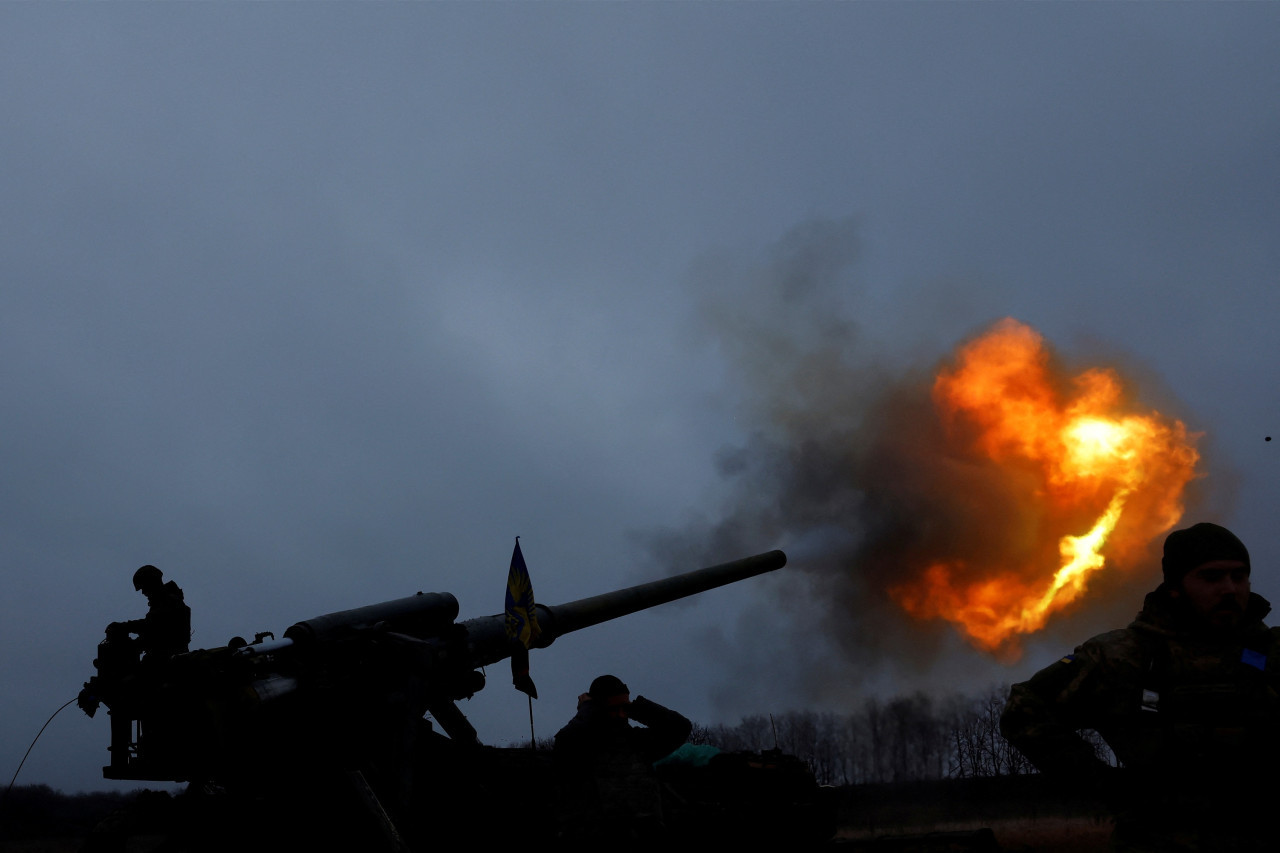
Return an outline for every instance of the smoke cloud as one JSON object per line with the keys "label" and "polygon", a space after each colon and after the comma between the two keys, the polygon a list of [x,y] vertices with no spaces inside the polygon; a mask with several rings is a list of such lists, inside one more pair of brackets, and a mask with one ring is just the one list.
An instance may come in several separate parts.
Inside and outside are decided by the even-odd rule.
{"label": "smoke cloud", "polygon": [[[864,342],[854,321],[859,296],[854,274],[858,255],[854,220],[810,222],[793,229],[750,265],[725,257],[703,260],[693,275],[707,329],[747,391],[741,408],[748,438],[721,451],[716,461],[728,498],[719,516],[655,535],[650,543],[658,558],[671,565],[708,564],[722,555],[781,547],[788,551],[789,568],[768,580],[769,599],[751,606],[739,625],[702,638],[722,652],[731,682],[717,692],[718,708],[777,707],[779,691],[789,704],[847,704],[875,689],[954,688],[968,678],[990,683],[993,660],[969,648],[946,622],[910,619],[889,596],[889,589],[918,574],[942,556],[986,566],[1019,565],[1044,545],[1041,512],[1027,497],[1035,483],[978,459],[951,452],[931,396],[937,364],[889,363]],[[1099,578],[1110,603],[1090,602],[1089,626],[1115,627],[1132,617],[1140,595],[1113,595],[1117,581]],[[1129,553],[1129,565],[1143,564],[1149,553]],[[1086,637],[1079,622],[1072,627],[1073,645]]]}

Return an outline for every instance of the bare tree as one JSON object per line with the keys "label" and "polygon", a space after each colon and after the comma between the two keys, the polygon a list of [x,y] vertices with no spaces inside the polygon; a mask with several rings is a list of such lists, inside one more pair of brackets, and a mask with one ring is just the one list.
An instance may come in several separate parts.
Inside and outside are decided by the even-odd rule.
{"label": "bare tree", "polygon": [[[843,785],[986,776],[1015,775],[1035,772],[1031,764],[1000,735],[999,724],[1009,687],[999,684],[976,696],[955,695],[938,700],[920,692],[887,700],[868,696],[857,710],[846,715],[801,711],[745,717],[737,726],[695,727],[693,742],[712,744],[726,750],[758,752],[776,747],[809,763],[819,783]],[[1103,759],[1115,764],[1112,753],[1094,732],[1083,732]]]}
{"label": "bare tree", "polygon": [[1023,755],[1010,745],[1000,733],[999,722],[1008,693],[1008,685],[1000,685],[989,689],[986,693],[969,701],[969,706],[958,715],[951,728],[952,756],[949,776],[957,777],[1016,775],[1034,772],[1033,768]]}

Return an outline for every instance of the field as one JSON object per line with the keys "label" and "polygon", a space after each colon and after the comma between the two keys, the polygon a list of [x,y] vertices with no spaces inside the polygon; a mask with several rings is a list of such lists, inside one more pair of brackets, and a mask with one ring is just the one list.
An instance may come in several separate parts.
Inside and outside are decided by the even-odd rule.
{"label": "field", "polygon": [[1108,850],[1112,822],[1103,808],[1090,798],[1067,796],[1038,775],[861,786],[839,789],[838,836],[839,846],[857,850],[909,853],[960,850],[1044,851],[1051,852]]}
{"label": "field", "polygon": [[838,848],[856,851],[881,851],[885,853],[937,853],[941,851],[970,851],[998,849],[1007,853],[1087,853],[1110,850],[1111,820],[1089,817],[1043,817],[1039,818],[1010,818],[988,821],[912,824],[881,828],[877,831],[844,827],[838,833],[835,840]]}
{"label": "field", "polygon": [[[1073,800],[1046,786],[1040,777],[992,778],[836,788],[838,832],[833,847],[869,853],[939,853],[955,851],[1037,851],[1051,853],[1106,851],[1112,823],[1096,805],[1086,799]],[[71,853],[80,849],[89,828],[120,803],[116,801],[64,797],[55,792],[17,789],[15,798],[6,804],[4,832],[0,837],[0,853]],[[163,845],[160,837],[136,837],[128,846],[129,853],[149,853]]]}

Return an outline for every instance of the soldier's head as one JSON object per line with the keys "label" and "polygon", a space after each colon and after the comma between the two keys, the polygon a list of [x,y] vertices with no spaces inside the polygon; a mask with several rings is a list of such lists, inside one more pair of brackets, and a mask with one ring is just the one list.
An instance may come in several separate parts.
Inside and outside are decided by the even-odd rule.
{"label": "soldier's head", "polygon": [[1180,602],[1197,618],[1212,628],[1227,629],[1237,627],[1244,619],[1250,595],[1250,565],[1248,551],[1240,540],[1226,528],[1210,523],[1202,522],[1185,529],[1175,531],[1166,538],[1162,563],[1166,588],[1171,597]]}
{"label": "soldier's head", "polygon": [[602,675],[593,680],[588,692],[593,702],[604,709],[609,716],[624,720],[626,719],[630,702],[629,687],[614,675]]}
{"label": "soldier's head", "polygon": [[133,582],[134,588],[150,598],[163,588],[163,579],[162,572],[153,565],[144,565],[133,574]]}

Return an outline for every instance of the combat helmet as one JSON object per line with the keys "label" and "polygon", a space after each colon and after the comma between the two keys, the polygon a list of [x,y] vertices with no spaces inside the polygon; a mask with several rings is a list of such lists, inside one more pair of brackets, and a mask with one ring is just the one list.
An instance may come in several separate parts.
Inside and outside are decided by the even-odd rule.
{"label": "combat helmet", "polygon": [[136,591],[141,591],[146,587],[152,587],[162,583],[162,572],[156,567],[152,565],[145,565],[136,570],[133,576],[133,585]]}

